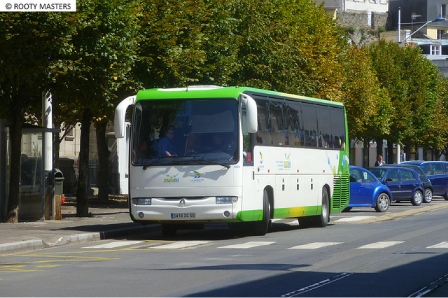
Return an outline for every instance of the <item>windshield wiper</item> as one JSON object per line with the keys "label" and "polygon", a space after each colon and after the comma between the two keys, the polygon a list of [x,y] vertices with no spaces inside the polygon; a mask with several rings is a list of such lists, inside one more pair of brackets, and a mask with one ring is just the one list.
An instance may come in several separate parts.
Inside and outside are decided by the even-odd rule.
{"label": "windshield wiper", "polygon": [[165,156],[167,157],[162,157],[148,163],[147,163],[143,166],[143,170],[145,170],[150,166],[155,165],[160,163],[160,161],[170,158],[173,158],[169,156]]}
{"label": "windshield wiper", "polygon": [[201,164],[216,165],[220,165],[227,168],[228,170],[230,167],[230,165],[226,164],[216,161],[211,160],[199,159],[200,160],[195,160],[196,163]]}
{"label": "windshield wiper", "polygon": [[160,164],[162,160],[163,161],[167,159],[178,158],[177,161],[180,164],[187,164],[187,163],[192,165],[197,164],[216,165],[220,165],[228,169],[230,168],[230,165],[226,164],[217,161],[202,159],[204,158],[198,159],[197,158],[196,154],[195,156],[191,156],[180,158],[176,156],[166,157],[162,157],[148,163],[143,166],[143,170],[145,170],[149,167],[151,166]]}

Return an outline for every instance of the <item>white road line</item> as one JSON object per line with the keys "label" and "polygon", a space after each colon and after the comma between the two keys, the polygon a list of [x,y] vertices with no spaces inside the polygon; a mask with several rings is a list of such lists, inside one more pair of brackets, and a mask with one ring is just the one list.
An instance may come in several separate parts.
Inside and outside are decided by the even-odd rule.
{"label": "white road line", "polygon": [[313,242],[315,243],[311,243],[302,245],[295,246],[288,249],[316,249],[320,248],[335,245],[343,243],[341,242]]}
{"label": "white road line", "polygon": [[303,294],[304,293],[309,292],[332,283],[347,277],[351,276],[353,273],[342,273],[337,275],[321,281],[311,284],[307,286],[288,293],[281,295],[281,297],[295,297]]}
{"label": "white road line", "polygon": [[126,246],[138,244],[144,242],[142,241],[116,241],[108,243],[93,246],[85,247],[82,248],[86,249],[111,249]]}
{"label": "white road line", "polygon": [[354,216],[352,217],[342,218],[335,221],[336,222],[349,222],[361,220],[373,218],[376,216]]}
{"label": "white road line", "polygon": [[358,249],[380,249],[388,247],[399,244],[405,242],[403,241],[384,241],[382,242],[378,242],[362,246],[357,248]]}
{"label": "white road line", "polygon": [[441,243],[434,245],[426,247],[428,248],[448,248],[448,242],[441,242]]}
{"label": "white road line", "polygon": [[248,242],[244,243],[225,246],[219,247],[217,248],[221,248],[242,249],[246,249],[260,246],[269,245],[274,243],[276,242]]}
{"label": "white road line", "polygon": [[181,249],[186,248],[193,247],[205,244],[210,243],[210,241],[178,241],[180,242],[175,242],[161,245],[150,247],[153,249]]}

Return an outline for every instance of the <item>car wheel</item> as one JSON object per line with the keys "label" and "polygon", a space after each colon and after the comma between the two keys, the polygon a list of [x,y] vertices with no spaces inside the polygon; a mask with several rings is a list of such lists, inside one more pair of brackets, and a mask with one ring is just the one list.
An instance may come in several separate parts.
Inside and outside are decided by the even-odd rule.
{"label": "car wheel", "polygon": [[376,200],[376,204],[375,209],[377,212],[383,212],[387,211],[390,205],[390,199],[389,195],[385,193],[380,193],[382,194],[379,194]]}
{"label": "car wheel", "polygon": [[424,203],[430,203],[432,201],[433,193],[431,189],[430,188],[426,188],[425,190],[425,194],[423,200]]}
{"label": "car wheel", "polygon": [[448,200],[448,190],[443,196],[445,200]]}
{"label": "car wheel", "polygon": [[417,206],[421,205],[421,204],[423,200],[423,194],[420,190],[416,190],[411,201],[412,205]]}

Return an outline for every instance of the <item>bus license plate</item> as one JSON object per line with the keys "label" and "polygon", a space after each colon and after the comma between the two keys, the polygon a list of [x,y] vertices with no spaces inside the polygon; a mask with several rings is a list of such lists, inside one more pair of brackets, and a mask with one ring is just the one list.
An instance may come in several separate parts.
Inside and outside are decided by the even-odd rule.
{"label": "bus license plate", "polygon": [[195,213],[171,213],[171,219],[178,219],[191,218],[195,218]]}

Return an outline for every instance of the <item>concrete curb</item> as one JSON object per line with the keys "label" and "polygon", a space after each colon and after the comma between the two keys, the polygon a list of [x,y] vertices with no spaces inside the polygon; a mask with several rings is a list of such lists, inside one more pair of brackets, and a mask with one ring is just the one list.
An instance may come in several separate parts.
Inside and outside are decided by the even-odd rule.
{"label": "concrete curb", "polygon": [[0,253],[6,254],[20,251],[41,249],[79,243],[86,243],[94,241],[109,239],[113,238],[118,237],[152,231],[159,228],[159,225],[151,225],[149,226],[142,226],[119,229],[97,232],[76,234],[60,237],[57,242],[51,243],[46,242],[43,240],[28,240],[9,243],[4,244],[0,244]]}
{"label": "concrete curb", "polygon": [[16,242],[4,244],[0,244],[0,252],[5,253],[13,251],[24,250],[33,250],[40,249],[45,247],[42,240],[25,240],[27,241]]}
{"label": "concrete curb", "polygon": [[372,218],[360,220],[355,222],[355,221],[338,222],[338,224],[356,224],[373,223],[378,222],[395,220],[400,219],[405,217],[419,214],[434,210],[439,210],[443,208],[448,208],[448,204],[440,204],[436,205],[430,206],[425,206],[421,208],[418,208],[401,212],[397,213],[389,214],[387,212],[383,215]]}

